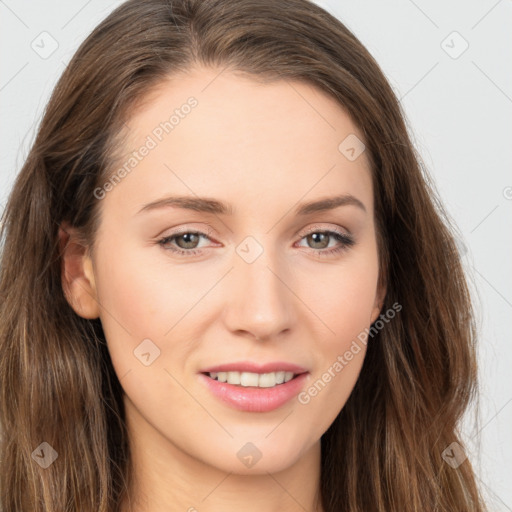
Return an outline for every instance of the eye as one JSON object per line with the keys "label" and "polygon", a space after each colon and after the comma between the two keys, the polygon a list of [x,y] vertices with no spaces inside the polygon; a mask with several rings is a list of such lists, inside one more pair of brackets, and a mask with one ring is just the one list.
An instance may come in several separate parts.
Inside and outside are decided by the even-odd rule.
{"label": "eye", "polygon": [[[328,230],[319,230],[318,228],[314,228],[304,235],[301,240],[305,240],[312,249],[320,249],[315,252],[320,256],[332,255],[348,249],[354,245],[355,241],[352,236],[340,231]],[[329,248],[330,242],[338,243],[339,245]]]}
{"label": "eye", "polygon": [[[300,241],[305,240],[316,255],[321,256],[327,256],[336,254],[353,246],[355,242],[351,235],[339,231],[331,230],[322,230],[317,228],[313,228],[302,237]],[[205,232],[185,230],[162,238],[156,242],[165,249],[170,251],[180,256],[191,256],[203,254],[203,249],[199,246],[201,239],[212,240]],[[331,241],[339,245],[332,246]]]}
{"label": "eye", "polygon": [[[166,249],[183,256],[190,255],[196,255],[201,253],[201,250],[196,250],[199,242],[201,238],[211,240],[206,234],[198,231],[184,231],[162,238],[157,242]],[[178,247],[172,245],[173,241]]]}

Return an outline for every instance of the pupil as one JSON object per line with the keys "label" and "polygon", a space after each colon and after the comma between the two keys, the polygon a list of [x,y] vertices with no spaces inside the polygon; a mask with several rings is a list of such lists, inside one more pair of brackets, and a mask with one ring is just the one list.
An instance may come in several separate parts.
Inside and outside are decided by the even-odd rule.
{"label": "pupil", "polygon": [[[314,233],[308,236],[308,238],[314,242],[312,243],[320,243],[320,247],[315,247],[318,248],[324,248],[328,246],[328,235],[324,233]],[[324,239],[323,244],[321,238],[323,237]],[[320,237],[320,241],[318,240]]]}
{"label": "pupil", "polygon": [[[177,239],[178,242],[181,239],[185,240],[185,247],[182,247],[183,248],[195,248],[195,244],[197,243],[198,235],[194,233],[186,233],[182,235],[180,235]],[[181,244],[177,244],[181,246],[180,247],[183,245]]]}

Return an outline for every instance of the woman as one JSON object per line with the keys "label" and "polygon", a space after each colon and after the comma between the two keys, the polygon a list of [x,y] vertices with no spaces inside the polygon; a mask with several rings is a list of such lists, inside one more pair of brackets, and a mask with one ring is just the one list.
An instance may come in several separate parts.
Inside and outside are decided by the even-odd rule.
{"label": "woman", "polygon": [[475,339],[472,306],[449,221],[410,142],[398,102],[379,67],[357,39],[336,19],[309,1],[130,0],[114,11],[82,44],[56,86],[32,148],[9,197],[2,224],[0,359],[2,440],[1,509],[21,511],[299,510],[332,511],[484,511],[474,474],[457,432],[458,422],[476,390]]}

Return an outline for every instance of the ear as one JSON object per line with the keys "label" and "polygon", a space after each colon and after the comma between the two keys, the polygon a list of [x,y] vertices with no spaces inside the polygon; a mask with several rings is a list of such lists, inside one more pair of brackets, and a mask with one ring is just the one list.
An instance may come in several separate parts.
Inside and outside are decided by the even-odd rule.
{"label": "ear", "polygon": [[100,310],[95,283],[92,261],[89,254],[87,247],[81,239],[77,229],[70,226],[69,223],[63,222],[59,227],[59,243],[61,258],[61,277],[63,290],[66,298],[75,312],[80,316],[87,319],[94,319],[99,317]]}
{"label": "ear", "polygon": [[379,278],[378,286],[374,304],[370,319],[370,324],[373,324],[377,319],[380,316],[386,295],[387,287],[386,283]]}

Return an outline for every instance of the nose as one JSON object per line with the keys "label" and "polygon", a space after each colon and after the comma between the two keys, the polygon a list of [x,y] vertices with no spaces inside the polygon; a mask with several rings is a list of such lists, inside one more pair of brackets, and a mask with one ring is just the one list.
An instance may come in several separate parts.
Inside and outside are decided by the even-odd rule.
{"label": "nose", "polygon": [[[230,275],[227,293],[228,298],[224,312],[224,321],[229,331],[237,335],[263,341],[270,340],[277,338],[293,328],[297,317],[295,309],[297,299],[293,292],[293,286],[291,274],[281,258],[269,249],[261,247],[259,256],[254,260],[245,257],[243,251],[234,255],[234,267]],[[255,249],[254,244],[250,251]]]}

